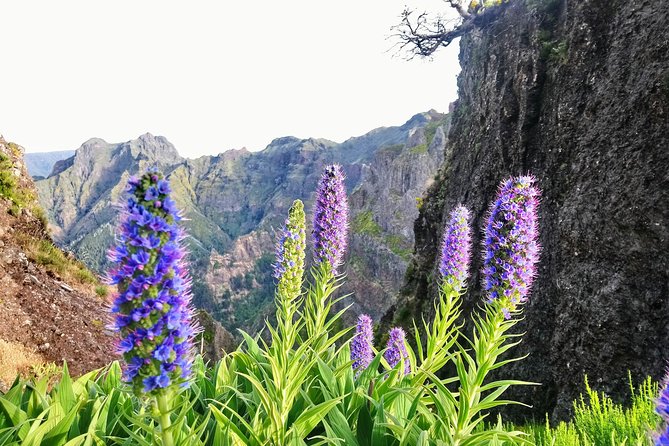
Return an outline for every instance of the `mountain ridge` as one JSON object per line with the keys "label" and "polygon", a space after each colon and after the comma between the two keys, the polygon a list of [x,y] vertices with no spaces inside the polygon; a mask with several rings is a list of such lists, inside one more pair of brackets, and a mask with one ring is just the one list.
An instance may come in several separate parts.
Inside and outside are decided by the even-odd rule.
{"label": "mountain ridge", "polygon": [[[288,136],[276,138],[265,149],[255,152],[238,149],[191,159],[181,157],[176,149],[166,138],[146,133],[136,139],[120,143],[108,143],[100,139],[89,140],[50,177],[37,182],[40,198],[45,206],[54,236],[61,245],[73,251],[87,264],[101,272],[105,267],[105,246],[111,244],[116,212],[113,205],[121,198],[128,176],[156,164],[169,175],[177,202],[184,211],[193,268],[208,280],[195,280],[196,304],[211,311],[230,327],[251,328],[259,316],[254,315],[250,321],[240,319],[236,313],[251,313],[242,309],[248,296],[262,308],[271,298],[272,277],[258,265],[268,263],[268,255],[273,252],[274,232],[280,225],[293,199],[300,198],[309,206],[322,166],[334,162],[342,163],[346,172],[346,183],[351,195],[370,177],[383,178],[372,166],[384,158],[386,168],[405,172],[405,184],[401,186],[403,174],[398,173],[389,188],[404,189],[394,195],[394,199],[405,193],[413,193],[398,216],[383,215],[383,206],[377,206],[375,216],[383,230],[370,236],[376,239],[376,249],[385,249],[387,262],[402,268],[406,263],[406,253],[413,241],[412,226],[417,209],[415,200],[426,188],[442,156],[443,130],[436,130],[446,123],[447,116],[433,110],[414,115],[401,126],[381,127],[339,143],[320,138],[299,138]],[[401,280],[401,273],[395,272],[389,285],[367,300],[375,304],[366,305],[364,297],[354,301],[354,309],[379,315],[393,299]],[[357,262],[359,283],[353,283],[351,287],[364,291],[366,265],[372,265],[371,253],[364,255],[352,254]],[[371,201],[354,201],[361,206],[353,209],[352,218],[363,212],[366,218]],[[245,261],[233,264],[229,259],[237,255]],[[373,268],[379,275],[382,269],[377,265]],[[362,246],[353,240],[352,246]],[[243,252],[253,252],[251,258]]]}

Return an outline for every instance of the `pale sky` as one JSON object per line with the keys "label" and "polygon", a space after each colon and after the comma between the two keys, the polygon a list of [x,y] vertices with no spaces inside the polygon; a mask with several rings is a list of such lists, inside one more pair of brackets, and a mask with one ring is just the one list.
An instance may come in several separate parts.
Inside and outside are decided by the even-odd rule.
{"label": "pale sky", "polygon": [[93,136],[120,143],[148,132],[167,137],[183,156],[193,157],[243,147],[258,151],[279,136],[318,137],[341,141],[380,126],[403,124],[413,114],[433,108],[444,112],[457,95],[458,43],[438,52],[433,60],[406,61],[395,55],[389,35],[406,3],[417,9],[446,11],[446,4],[440,0],[299,0],[175,1],[24,0],[1,2],[2,34],[0,46],[0,135],[25,147],[29,152],[74,149]]}

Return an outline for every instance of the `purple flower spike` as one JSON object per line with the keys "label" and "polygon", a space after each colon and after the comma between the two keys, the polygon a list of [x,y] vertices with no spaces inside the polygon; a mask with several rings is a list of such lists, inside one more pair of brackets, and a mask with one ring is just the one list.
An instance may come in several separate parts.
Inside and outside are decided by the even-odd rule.
{"label": "purple flower spike", "polygon": [[534,184],[536,180],[532,175],[506,179],[500,186],[496,199],[491,206],[486,227],[484,231],[484,257],[482,273],[484,280],[483,286],[487,293],[489,302],[499,299],[506,310],[505,317],[510,318],[510,312],[515,311],[518,305],[526,301],[536,272],[536,265],[539,259],[540,247],[538,243],[538,210],[540,191]]}
{"label": "purple flower spike", "polygon": [[374,358],[374,354],[372,348],[373,340],[372,319],[367,315],[361,314],[358,318],[356,333],[351,342],[351,358],[353,362],[352,366],[357,376],[364,370],[367,368]]}
{"label": "purple flower spike", "polygon": [[471,230],[469,225],[470,213],[468,209],[462,205],[458,205],[451,213],[449,223],[445,230],[443,238],[439,270],[444,281],[451,286],[454,291],[459,292],[464,289],[469,274],[469,270],[471,247]]}
{"label": "purple flower spike", "polygon": [[665,422],[669,423],[669,375],[663,380],[662,388],[658,397],[655,401],[656,405],[656,411]]}
{"label": "purple flower spike", "polygon": [[384,354],[384,357],[392,369],[403,360],[404,362],[404,374],[407,375],[411,372],[411,366],[405,344],[405,333],[403,329],[399,327],[395,327],[389,331],[389,338],[387,344],[387,348]]}
{"label": "purple flower spike", "polygon": [[348,216],[348,205],[344,182],[344,176],[341,166],[333,164],[325,168],[317,189],[314,211],[313,230],[314,253],[315,263],[320,264],[326,261],[330,266],[333,274],[337,274],[337,267],[341,265],[343,256],[347,246]]}
{"label": "purple flower spike", "polygon": [[669,446],[669,428],[661,434],[656,440],[655,446]]}
{"label": "purple flower spike", "polygon": [[108,281],[118,285],[119,293],[112,304],[112,311],[115,315],[114,327],[121,335],[116,349],[125,359],[124,379],[132,383],[136,394],[161,392],[166,387],[187,385],[192,361],[193,337],[197,331],[191,306],[190,281],[184,259],[187,254],[181,244],[184,234],[176,223],[180,218],[177,209],[161,205],[172,202],[167,195],[170,191],[168,182],[157,171],[150,171],[139,178],[133,177],[129,180],[127,189],[130,194],[117,236],[118,245],[109,250],[109,259],[116,266],[108,274]]}

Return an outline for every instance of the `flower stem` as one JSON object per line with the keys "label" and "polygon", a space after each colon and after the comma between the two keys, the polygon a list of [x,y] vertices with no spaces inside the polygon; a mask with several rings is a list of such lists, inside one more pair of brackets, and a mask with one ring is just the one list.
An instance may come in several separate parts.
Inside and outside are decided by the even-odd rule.
{"label": "flower stem", "polygon": [[156,398],[159,414],[159,421],[161,428],[161,433],[163,442],[163,446],[174,446],[174,441],[170,430],[171,424],[168,401],[168,398],[165,392],[161,392]]}

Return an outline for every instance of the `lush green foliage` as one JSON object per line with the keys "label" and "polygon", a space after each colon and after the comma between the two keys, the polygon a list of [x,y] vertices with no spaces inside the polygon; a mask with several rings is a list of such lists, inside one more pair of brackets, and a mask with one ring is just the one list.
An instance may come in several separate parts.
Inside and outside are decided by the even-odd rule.
{"label": "lush green foliage", "polygon": [[[328,317],[335,300],[331,297],[341,282],[326,267],[313,270],[311,284],[304,296],[277,297],[277,328],[270,326],[271,340],[269,344],[247,335],[241,348],[210,368],[196,360],[195,376],[190,388],[171,396],[170,430],[176,444],[237,445],[284,445],[301,444],[372,445],[500,444],[504,441],[524,442],[519,432],[507,432],[499,425],[482,430],[486,410],[506,402],[496,400],[512,382],[486,382],[487,372],[504,363],[496,358],[511,346],[506,333],[513,325],[513,320],[504,321],[496,307],[490,304],[481,316],[476,316],[477,333],[465,349],[456,321],[459,314],[459,295],[445,289],[436,307],[437,315],[433,323],[424,323],[425,339],[417,339],[420,349],[411,355],[414,373],[404,376],[399,367],[390,370],[379,351],[370,367],[356,379],[351,364],[348,344],[336,345],[348,331],[330,332],[341,313]],[[49,393],[46,378],[33,382],[16,381],[6,396],[0,397],[0,444],[82,445],[89,444],[161,444],[153,406],[147,405],[120,381],[120,367],[115,363],[105,370],[92,372],[74,381],[70,379],[65,366],[60,383]],[[450,361],[457,365],[458,377],[442,380],[434,374]],[[298,314],[294,320],[288,314]]]}
{"label": "lush green foliage", "polygon": [[363,234],[373,236],[377,236],[381,235],[383,230],[379,224],[375,221],[372,213],[370,210],[366,210],[357,214],[353,219],[351,225],[351,230],[355,233],[359,234]]}
{"label": "lush green foliage", "polygon": [[[488,299],[472,317],[475,327],[469,338],[461,332],[461,293],[465,282],[456,285],[445,276],[441,278],[434,320],[414,325],[416,353],[407,346],[398,363],[389,364],[385,351],[369,351],[375,357],[354,372],[347,336],[350,329],[339,329],[343,309],[332,315],[336,303],[344,297],[335,294],[344,279],[336,273],[345,249],[348,211],[341,170],[337,165],[327,167],[319,185],[313,232],[315,264],[304,287],[305,221],[302,203],[296,200],[279,239],[274,274],[278,282],[275,295],[276,323],[267,325],[269,340],[244,334],[243,345],[210,369],[197,360],[189,386],[183,388],[167,387],[158,393],[132,392],[129,386],[121,383],[118,363],[103,372],[93,372],[72,382],[65,367],[59,384],[49,393],[47,379],[25,383],[18,381],[0,401],[0,439],[7,444],[82,445],[98,444],[227,445],[336,445],[359,446],[450,445],[467,446],[529,443],[523,432],[505,429],[501,422],[489,427],[484,423],[490,410],[513,402],[500,399],[509,386],[530,384],[514,380],[490,381],[490,372],[514,360],[507,353],[518,341],[511,331],[521,311],[520,307],[509,313],[503,299]],[[144,177],[141,198],[168,207],[158,175],[151,172]],[[458,373],[447,379],[436,376],[449,363]],[[137,255],[131,259],[141,273],[146,260]],[[464,268],[461,283],[467,275],[468,260],[457,267]],[[147,184],[158,181],[156,192]],[[127,337],[144,335],[139,329]],[[126,269],[114,276],[126,277]],[[119,256],[128,252],[116,247]],[[124,230],[134,237],[131,226]],[[137,215],[147,213],[137,207]],[[139,179],[130,182],[138,188]],[[464,251],[470,249],[468,237]]]}
{"label": "lush green foliage", "polygon": [[[152,437],[141,430],[152,426],[152,419],[136,398],[120,381],[120,365],[115,362],[103,370],[94,371],[75,380],[70,379],[66,366],[62,371],[60,382],[49,391],[53,373],[36,373],[37,378],[30,382],[17,380],[7,393],[0,397],[0,445],[34,444],[53,445],[68,443],[72,445],[126,444],[151,444]],[[528,441],[539,446],[589,446],[652,445],[649,434],[660,420],[654,412],[654,400],[658,387],[648,379],[636,389],[629,409],[613,403],[607,397],[587,387],[587,397],[575,402],[576,414],[573,421],[552,426],[547,424],[526,426],[522,429],[529,434]],[[200,435],[198,441],[185,440],[179,444],[239,444],[225,438],[216,420],[212,419],[210,401],[216,408],[222,405],[221,395],[230,393],[226,386],[231,375],[242,371],[237,361],[224,360],[210,368],[198,359],[195,366],[195,379],[191,388],[179,396],[181,410],[174,415],[181,437],[185,438],[190,434]],[[352,444],[363,445],[372,444],[372,429],[382,432],[376,424],[377,414],[371,419],[371,411],[376,407],[370,402],[359,409],[359,414],[355,421],[360,424],[349,438]],[[340,373],[336,385],[353,390],[353,377],[343,378]],[[347,401],[365,401],[369,397],[368,393],[355,390]],[[341,420],[338,405],[327,418]],[[346,360],[341,356],[341,370],[348,369]],[[322,364],[323,376],[333,369]]]}
{"label": "lush green foliage", "polygon": [[530,426],[525,429],[538,446],[616,446],[623,445],[632,446],[636,445],[640,446],[653,444],[651,434],[659,423],[660,418],[655,411],[655,399],[658,393],[658,385],[648,378],[636,389],[632,386],[630,378],[630,388],[632,395],[631,403],[628,408],[615,403],[604,394],[591,389],[586,379],[586,396],[582,395],[580,399],[574,403],[575,415],[573,421],[552,426],[547,421],[545,425]]}
{"label": "lush green foliage", "polygon": [[20,187],[18,183],[18,178],[14,173],[14,166],[11,158],[3,153],[0,153],[0,197],[8,199],[11,203],[9,210],[10,213],[14,215],[18,215],[20,209],[25,207],[27,203],[34,201],[34,196],[29,192]]}

